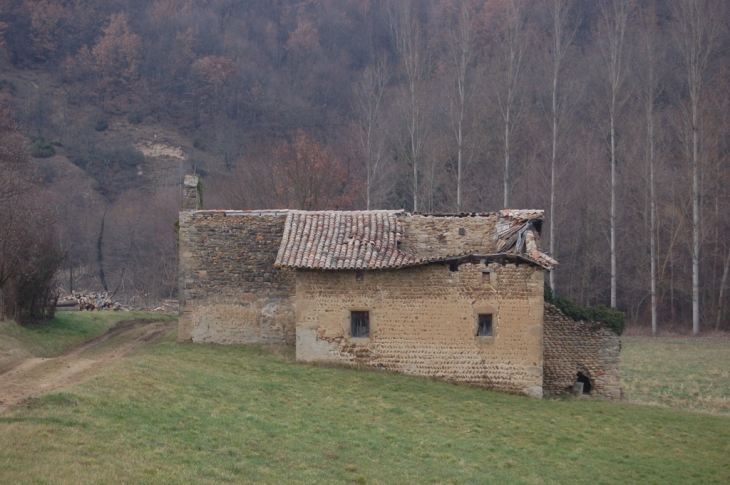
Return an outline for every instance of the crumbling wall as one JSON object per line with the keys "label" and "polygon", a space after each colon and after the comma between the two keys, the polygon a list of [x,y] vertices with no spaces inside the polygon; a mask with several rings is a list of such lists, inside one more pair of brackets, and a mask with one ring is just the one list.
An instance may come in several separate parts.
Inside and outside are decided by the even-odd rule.
{"label": "crumbling wall", "polygon": [[273,267],[283,231],[286,213],[273,211],[246,212],[242,211],[182,211],[180,215],[179,244],[180,256],[180,304],[179,339],[202,343],[209,342],[225,344],[260,343],[284,343],[293,345],[295,338],[295,279],[292,271]]}
{"label": "crumbling wall", "polygon": [[431,259],[476,253],[481,254],[495,253],[495,246],[494,231],[498,218],[496,214],[467,215],[463,216],[441,216],[414,214],[405,214],[404,219],[404,240],[401,244],[401,248],[421,258]]}
{"label": "crumbling wall", "polygon": [[591,387],[590,394],[613,399],[620,399],[622,394],[618,373],[619,355],[621,347],[619,337],[615,332],[596,323],[577,322],[568,317],[553,305],[546,303],[545,306],[543,331],[544,367],[543,387],[546,395],[566,394],[570,392],[580,373],[589,378]]}
{"label": "crumbling wall", "polygon": [[[374,271],[297,271],[297,359],[301,361],[323,360],[381,368],[410,374],[481,385],[495,389],[542,397],[542,358],[543,270],[530,265],[461,265],[458,271],[450,271],[449,265],[434,264],[420,267]],[[370,316],[370,337],[350,338],[350,311],[368,311]],[[479,313],[493,313],[493,337],[476,337]]]}

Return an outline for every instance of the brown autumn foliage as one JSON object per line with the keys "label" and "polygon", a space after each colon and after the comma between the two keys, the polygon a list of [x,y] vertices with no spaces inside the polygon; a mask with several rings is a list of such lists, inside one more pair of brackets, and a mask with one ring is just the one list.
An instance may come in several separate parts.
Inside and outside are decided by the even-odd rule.
{"label": "brown autumn foliage", "polygon": [[276,191],[283,206],[305,210],[345,209],[352,207],[355,201],[360,198],[360,187],[351,179],[349,171],[334,157],[330,150],[299,129],[292,141],[282,143],[272,152],[275,163],[273,170],[277,180]]}
{"label": "brown autumn foliage", "polygon": [[[125,0],[0,0],[0,22],[6,25],[0,89],[10,94],[25,147],[42,135],[80,170],[57,173],[51,157],[41,171],[65,209],[57,225],[70,255],[65,272],[69,284],[99,289],[94,245],[106,212],[104,253],[110,287],[157,296],[173,295],[168,269],[174,267],[174,251],[165,245],[177,208],[173,201],[179,175],[189,170],[200,174],[208,188],[205,199],[208,208],[315,207],[400,208],[430,211],[493,211],[501,209],[508,191],[510,207],[554,208],[544,229],[544,242],[554,239],[554,255],[561,263],[553,277],[558,292],[584,304],[609,303],[611,283],[610,230],[610,159],[605,119],[606,93],[601,46],[601,2],[569,0],[308,1],[160,0],[144,3]],[[730,69],[730,3],[713,0],[681,0],[683,5],[709,7],[720,26],[702,80],[702,101],[698,112],[699,200],[692,188],[693,134],[688,110],[691,96],[681,66],[679,0],[632,1],[626,29],[626,76],[615,116],[616,203],[615,234],[617,304],[635,322],[647,322],[650,310],[650,239],[656,235],[656,287],[660,324],[685,323],[692,313],[692,201],[700,200],[699,303],[702,325],[730,329],[730,227],[723,213],[730,203],[728,156],[730,146],[727,87]],[[168,165],[171,175],[163,182],[148,176],[154,163],[136,151],[136,130],[148,136],[159,127],[161,132],[173,133],[187,159]],[[649,64],[655,68],[657,90],[653,105],[653,159],[650,155],[645,81]],[[398,15],[408,3],[411,25],[418,25],[418,50],[404,49]],[[565,38],[557,77],[552,70],[555,56],[553,9],[561,5]],[[638,21],[650,10],[655,18],[655,53],[645,54],[639,49],[648,30]],[[652,230],[649,159],[655,160],[656,228]],[[100,107],[115,129],[97,135],[91,127]],[[464,9],[471,15],[469,42],[458,42]],[[36,88],[21,78],[24,69],[46,76]],[[418,76],[409,75],[408,53],[418,56]],[[93,179],[93,188],[68,191],[69,183],[83,185],[84,176]],[[506,20],[518,4],[524,9],[511,30]],[[510,42],[520,57],[519,70],[510,69]],[[157,218],[141,216],[147,203]],[[124,131],[127,118],[141,124]]]}
{"label": "brown autumn foliage", "polygon": [[91,51],[93,58],[93,69],[99,77],[98,88],[103,98],[107,95],[112,97],[116,94],[129,91],[138,76],[138,65],[140,53],[140,37],[131,31],[124,14],[113,14],[108,25],[103,30],[103,35]]}

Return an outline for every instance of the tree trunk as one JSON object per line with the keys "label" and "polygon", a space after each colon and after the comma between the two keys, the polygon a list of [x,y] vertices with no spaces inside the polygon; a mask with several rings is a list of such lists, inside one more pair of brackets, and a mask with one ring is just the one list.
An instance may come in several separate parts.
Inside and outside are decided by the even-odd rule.
{"label": "tree trunk", "polygon": [[654,134],[653,103],[653,92],[647,103],[649,147],[649,161],[650,175],[649,179],[650,191],[650,260],[651,314],[652,334],[656,335],[657,331],[657,219],[657,207],[655,181],[655,157]]}
{"label": "tree trunk", "polygon": [[693,220],[693,240],[692,263],[692,313],[693,335],[699,334],[700,328],[699,301],[699,269],[700,247],[700,195],[699,166],[699,146],[697,120],[698,116],[698,101],[692,100],[692,138],[693,150],[692,154],[693,158],[692,206]]}
{"label": "tree trunk", "polygon": [[724,268],[719,290],[718,303],[717,317],[715,330],[718,331],[720,330],[721,323],[723,315],[723,302],[725,289],[727,285],[728,275],[730,268],[730,250],[729,248],[725,261]]}
{"label": "tree trunk", "polygon": [[611,183],[610,224],[610,232],[611,286],[610,293],[611,307],[615,308],[617,304],[617,269],[616,246],[616,190],[617,186],[616,173],[616,156],[615,133],[615,107],[616,97],[614,92],[611,104],[610,125]]}

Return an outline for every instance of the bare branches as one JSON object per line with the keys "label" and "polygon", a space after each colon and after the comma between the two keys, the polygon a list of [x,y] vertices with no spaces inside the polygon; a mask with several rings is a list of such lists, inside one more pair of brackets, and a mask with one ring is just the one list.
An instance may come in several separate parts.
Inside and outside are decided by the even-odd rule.
{"label": "bare branches", "polygon": [[683,60],[685,71],[685,80],[690,101],[691,120],[689,128],[691,133],[692,199],[693,240],[692,253],[692,282],[693,334],[700,332],[700,272],[701,220],[701,200],[702,189],[700,181],[701,175],[700,159],[701,155],[700,110],[700,98],[704,86],[703,79],[706,72],[709,60],[717,47],[717,40],[720,33],[720,3],[714,0],[675,0],[671,3],[673,12],[676,18],[674,38]]}
{"label": "bare branches", "polygon": [[373,198],[373,189],[382,182],[381,172],[385,148],[386,137],[383,128],[382,104],[387,84],[390,77],[386,58],[382,56],[365,69],[359,82],[355,84],[354,93],[354,104],[359,133],[358,137],[360,154],[365,159],[366,173],[366,206],[368,210],[378,204]]}

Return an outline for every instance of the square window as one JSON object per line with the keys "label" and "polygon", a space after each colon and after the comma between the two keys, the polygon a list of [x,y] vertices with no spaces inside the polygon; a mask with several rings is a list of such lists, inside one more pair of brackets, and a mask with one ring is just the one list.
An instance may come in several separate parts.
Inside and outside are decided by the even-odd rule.
{"label": "square window", "polygon": [[478,323],[477,336],[493,336],[492,314],[478,314]]}
{"label": "square window", "polygon": [[351,338],[369,338],[369,311],[351,311]]}

